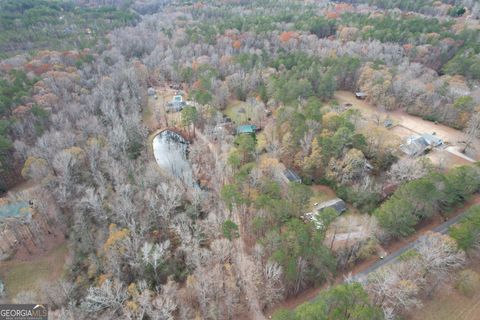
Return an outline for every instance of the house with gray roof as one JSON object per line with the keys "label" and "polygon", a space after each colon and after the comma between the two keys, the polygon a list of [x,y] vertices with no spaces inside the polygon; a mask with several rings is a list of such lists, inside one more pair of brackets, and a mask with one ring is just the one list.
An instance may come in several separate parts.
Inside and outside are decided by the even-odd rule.
{"label": "house with gray roof", "polygon": [[433,148],[443,145],[443,141],[437,136],[433,134],[423,134],[420,136],[414,136],[407,138],[406,143],[402,144],[400,148],[407,156],[414,157],[419,156],[424,154]]}
{"label": "house with gray roof", "polygon": [[340,214],[346,211],[347,209],[345,202],[341,199],[339,198],[335,198],[333,199],[319,203],[315,205],[315,209],[317,212],[321,212],[326,209],[330,208],[334,209]]}
{"label": "house with gray roof", "polygon": [[421,137],[424,139],[427,144],[433,147],[438,147],[442,145],[443,145],[443,141],[437,135],[433,134],[423,134]]}
{"label": "house with gray roof", "polygon": [[167,104],[167,112],[176,112],[180,111],[185,107],[186,103],[183,99],[182,95],[175,95],[171,101]]}
{"label": "house with gray roof", "polygon": [[297,174],[292,170],[288,168],[283,172],[286,181],[288,182],[301,183],[302,183],[302,180],[298,174]]}
{"label": "house with gray roof", "polygon": [[312,221],[317,229],[323,229],[324,225],[322,219],[320,215],[321,212],[327,209],[334,209],[339,215],[346,211],[347,209],[345,202],[341,198],[336,198],[324,202],[315,204],[314,207],[314,211],[304,214],[303,218],[307,220]]}

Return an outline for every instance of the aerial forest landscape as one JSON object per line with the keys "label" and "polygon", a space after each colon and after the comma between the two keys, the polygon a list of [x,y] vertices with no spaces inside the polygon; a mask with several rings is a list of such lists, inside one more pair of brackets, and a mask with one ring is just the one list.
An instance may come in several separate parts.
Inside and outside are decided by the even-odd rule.
{"label": "aerial forest landscape", "polygon": [[41,319],[4,316],[3,309],[30,305],[45,309],[45,319],[74,320],[237,320],[480,320],[480,0],[0,0],[0,320]]}

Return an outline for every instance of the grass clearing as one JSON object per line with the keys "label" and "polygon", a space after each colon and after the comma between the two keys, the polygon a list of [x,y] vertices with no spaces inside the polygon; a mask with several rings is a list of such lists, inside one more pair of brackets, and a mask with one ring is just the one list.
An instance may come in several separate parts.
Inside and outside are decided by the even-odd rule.
{"label": "grass clearing", "polygon": [[37,258],[28,261],[14,260],[5,261],[0,263],[0,276],[5,286],[7,297],[12,298],[22,291],[31,291],[38,292],[41,281],[53,281],[61,277],[63,273],[65,260],[68,252],[67,244],[65,242],[48,253]]}
{"label": "grass clearing", "polygon": [[157,113],[159,112],[158,103],[159,103],[153,96],[149,96],[147,101],[147,105],[143,108],[142,117],[142,121],[147,127],[150,131],[155,130],[159,125],[157,117]]}
{"label": "grass clearing", "polygon": [[152,97],[148,97],[148,100],[147,107],[144,108],[142,116],[142,121],[145,122],[149,121],[153,114],[154,101],[155,101]]}
{"label": "grass clearing", "polygon": [[226,114],[236,125],[245,124],[252,121],[248,119],[255,119],[255,111],[252,105],[242,101],[236,100],[232,101],[224,111],[225,116]]}

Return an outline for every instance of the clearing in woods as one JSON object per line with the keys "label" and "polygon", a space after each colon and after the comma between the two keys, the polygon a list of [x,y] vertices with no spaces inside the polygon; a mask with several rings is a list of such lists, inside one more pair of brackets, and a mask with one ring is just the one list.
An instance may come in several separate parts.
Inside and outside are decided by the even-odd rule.
{"label": "clearing in woods", "polygon": [[352,107],[360,110],[367,117],[371,117],[375,115],[381,115],[386,118],[388,115],[395,124],[399,124],[413,132],[422,133],[431,133],[435,132],[441,139],[452,144],[455,144],[466,139],[463,132],[447,126],[422,119],[422,118],[408,114],[406,112],[399,110],[384,112],[364,100],[360,100],[356,99],[353,93],[346,91],[337,91],[334,96],[337,101],[342,104],[345,103],[350,103],[354,106]]}
{"label": "clearing in woods", "polygon": [[366,101],[356,99],[353,93],[346,91],[336,91],[334,98],[341,104],[352,104],[352,108],[360,110],[366,120],[370,120],[374,122],[380,121],[382,123],[387,117],[392,120],[395,127],[390,130],[404,141],[408,137],[414,135],[420,135],[426,133],[432,134],[434,133],[450,146],[442,150],[436,149],[431,151],[428,156],[433,163],[444,168],[450,168],[458,165],[471,164],[472,162],[480,160],[480,144],[477,140],[474,145],[475,150],[469,150],[468,158],[459,151],[463,148],[462,141],[465,141],[465,135],[462,131],[440,124],[425,120],[419,117],[408,114],[402,110],[388,111],[382,111]]}
{"label": "clearing in woods", "polygon": [[27,260],[13,259],[8,261],[0,262],[0,277],[4,284],[7,295],[10,299],[15,297],[20,291],[32,291],[38,293],[43,282],[51,283],[61,278],[68,252],[67,244],[65,242],[46,253],[32,257]]}
{"label": "clearing in woods", "polygon": [[254,118],[255,120],[257,110],[249,104],[245,102],[237,100],[234,100],[229,103],[228,107],[224,110],[224,114],[230,118],[232,122],[238,125],[243,124],[251,123]]}

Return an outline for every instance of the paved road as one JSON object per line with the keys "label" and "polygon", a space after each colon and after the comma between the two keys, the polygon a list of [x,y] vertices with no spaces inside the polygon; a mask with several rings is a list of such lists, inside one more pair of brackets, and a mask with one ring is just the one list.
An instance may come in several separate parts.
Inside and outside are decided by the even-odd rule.
{"label": "paved road", "polygon": [[[359,280],[367,275],[383,266],[392,262],[396,260],[400,256],[407,251],[415,247],[415,245],[420,241],[418,239],[392,253],[383,259],[378,261],[369,267],[353,276],[353,280]],[[430,230],[432,232],[446,234],[451,226],[457,223],[465,215],[468,210],[465,211],[458,215],[448,220],[442,224]]]}

